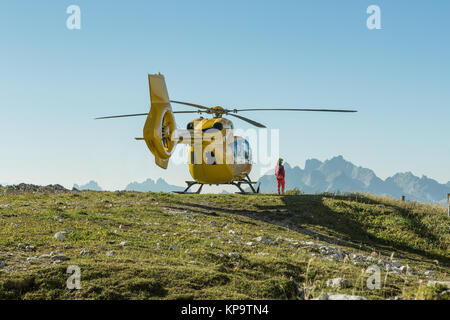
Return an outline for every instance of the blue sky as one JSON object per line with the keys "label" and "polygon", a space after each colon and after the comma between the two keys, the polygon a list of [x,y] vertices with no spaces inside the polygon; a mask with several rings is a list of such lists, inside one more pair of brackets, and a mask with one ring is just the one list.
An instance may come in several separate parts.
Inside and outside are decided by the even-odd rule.
{"label": "blue sky", "polygon": [[[372,168],[382,179],[399,171],[411,171],[418,176],[426,175],[442,182],[450,181],[450,86],[449,1],[367,1],[361,0],[333,1],[91,1],[9,0],[0,4],[0,183],[30,182],[40,184],[59,183],[69,187],[93,179],[108,189],[123,188],[128,182],[163,177],[170,183],[180,184],[190,178],[186,165],[171,165],[167,171],[158,168],[144,144],[133,139],[141,134],[145,117],[100,121],[91,120],[97,116],[148,111],[149,102],[147,73],[161,72],[165,75],[171,98],[203,104],[236,107],[320,107],[336,108],[351,107],[359,110],[358,114],[284,113],[255,113],[248,116],[280,131],[280,153],[289,163],[303,166],[306,159],[313,158],[324,160],[340,154],[357,165]],[[81,30],[68,30],[66,9],[71,3],[81,7]],[[368,30],[366,9],[371,3],[381,7],[381,30]],[[192,118],[183,114],[176,120],[181,128]],[[244,122],[236,121],[235,126],[250,128]],[[179,110],[187,110],[180,106],[173,106]]]}

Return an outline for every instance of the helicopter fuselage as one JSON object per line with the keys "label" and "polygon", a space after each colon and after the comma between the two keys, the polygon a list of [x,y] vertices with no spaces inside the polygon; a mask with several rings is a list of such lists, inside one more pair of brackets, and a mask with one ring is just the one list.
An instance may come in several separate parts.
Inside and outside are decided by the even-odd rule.
{"label": "helicopter fuselage", "polygon": [[233,135],[233,124],[230,120],[221,117],[209,118],[211,119],[199,118],[188,123],[187,130],[192,138],[189,142],[190,145],[188,158],[190,174],[195,181],[202,184],[226,184],[234,181],[241,180],[250,173],[252,166],[250,147],[248,141],[241,137]]}

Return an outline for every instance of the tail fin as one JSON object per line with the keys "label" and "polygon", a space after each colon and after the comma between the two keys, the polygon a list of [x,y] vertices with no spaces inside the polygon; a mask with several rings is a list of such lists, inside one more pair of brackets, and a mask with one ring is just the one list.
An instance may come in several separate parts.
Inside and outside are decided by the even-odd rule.
{"label": "tail fin", "polygon": [[163,169],[167,169],[168,163],[177,143],[171,139],[172,132],[174,132],[176,128],[175,120],[170,103],[164,76],[160,74],[148,74],[151,108],[146,120],[143,131],[143,135],[147,146],[155,157],[155,163]]}

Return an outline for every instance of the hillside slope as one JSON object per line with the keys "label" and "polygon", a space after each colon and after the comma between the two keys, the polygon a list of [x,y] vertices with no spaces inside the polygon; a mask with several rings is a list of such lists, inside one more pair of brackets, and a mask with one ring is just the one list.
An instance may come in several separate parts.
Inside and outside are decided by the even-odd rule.
{"label": "hillside slope", "polygon": [[[83,191],[54,193],[19,193],[0,194],[0,299],[297,299],[311,299],[327,293],[340,293],[374,299],[387,299],[398,297],[405,299],[447,299],[448,294],[441,285],[427,287],[428,280],[448,281],[450,261],[448,246],[450,242],[448,218],[444,209],[428,205],[421,205],[362,195],[335,197],[327,195],[301,196],[184,195],[157,193]],[[66,290],[67,268],[71,264],[81,268],[81,290]],[[369,265],[377,265],[382,271],[380,289],[369,290],[365,282],[370,275],[365,272]],[[327,281],[333,278],[345,278],[349,282],[337,288],[329,287]],[[60,231],[67,232],[58,240],[53,237]]]}

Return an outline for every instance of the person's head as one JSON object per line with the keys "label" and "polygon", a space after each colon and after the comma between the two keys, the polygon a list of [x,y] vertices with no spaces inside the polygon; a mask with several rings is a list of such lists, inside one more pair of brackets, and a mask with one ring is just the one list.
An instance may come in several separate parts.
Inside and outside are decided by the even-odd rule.
{"label": "person's head", "polygon": [[280,157],[278,161],[279,165],[282,165],[283,161],[282,157],[281,159]]}

